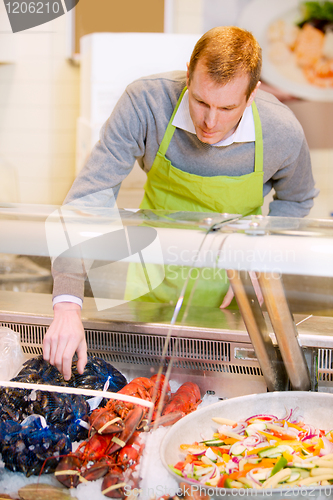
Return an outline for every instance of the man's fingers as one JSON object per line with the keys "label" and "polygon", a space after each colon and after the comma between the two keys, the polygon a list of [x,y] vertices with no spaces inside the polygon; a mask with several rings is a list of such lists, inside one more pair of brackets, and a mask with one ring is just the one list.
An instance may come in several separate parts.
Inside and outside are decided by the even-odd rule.
{"label": "man's fingers", "polygon": [[86,341],[84,340],[79,346],[76,351],[78,356],[77,367],[78,372],[81,374],[82,374],[86,365],[87,361],[87,350]]}
{"label": "man's fingers", "polygon": [[[263,294],[262,293],[257,276],[256,276],[255,272],[251,271],[249,273],[254,289],[256,295],[260,306],[262,306],[264,302]],[[229,306],[234,296],[234,293],[232,289],[231,285],[229,285],[229,288],[220,307],[221,309],[225,308]]]}
{"label": "man's fingers", "polygon": [[43,341],[43,359],[47,361],[51,360],[50,359],[50,342],[49,338],[46,333],[46,335]]}
{"label": "man's fingers", "polygon": [[234,296],[234,293],[232,289],[231,285],[229,285],[229,288],[226,294],[220,307],[221,309],[225,308],[229,306]]}
{"label": "man's fingers", "polygon": [[[64,375],[64,365],[65,363],[67,378],[64,379],[67,380],[71,377],[68,377],[68,360],[71,364],[71,358],[69,358],[68,349],[68,338],[63,335],[59,335],[53,339],[51,351],[50,363],[56,366],[59,371]],[[71,373],[71,368],[70,366],[69,371]],[[72,355],[74,355],[75,349]]]}
{"label": "man's fingers", "polygon": [[61,369],[58,368],[61,373],[62,373],[64,378],[66,381],[70,380],[72,372],[71,373],[72,363],[72,358],[74,354],[75,351],[68,357],[63,356],[62,361]]}
{"label": "man's fingers", "polygon": [[79,357],[78,368],[80,373],[83,372],[87,359],[87,349],[84,330],[80,316],[81,310],[78,305],[70,303],[57,303],[54,308],[54,319],[45,336],[43,344],[43,353],[44,358],[57,368],[63,375],[65,380],[69,380],[71,376],[72,359],[76,351]]}
{"label": "man's fingers", "polygon": [[260,287],[258,279],[254,271],[249,272],[249,273],[254,289],[256,295],[260,306],[262,306],[264,301],[263,295]]}

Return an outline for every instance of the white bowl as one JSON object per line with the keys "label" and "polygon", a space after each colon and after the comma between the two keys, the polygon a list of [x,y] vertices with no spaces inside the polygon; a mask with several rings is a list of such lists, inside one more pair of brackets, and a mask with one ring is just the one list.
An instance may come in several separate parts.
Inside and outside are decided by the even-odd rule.
{"label": "white bowl", "polygon": [[[333,426],[333,394],[324,393],[293,391],[294,392],[276,392],[250,395],[234,398],[216,403],[198,410],[188,415],[173,425],[162,441],[160,451],[162,463],[176,480],[192,486],[193,492],[198,491],[198,486],[172,472],[168,465],[174,465],[179,461],[184,460],[184,455],[179,448],[181,444],[190,444],[196,441],[203,441],[202,435],[208,439],[216,432],[217,426],[211,419],[215,417],[223,417],[235,420],[243,420],[253,415],[264,413],[274,415],[280,418],[284,416],[288,410],[298,408],[298,415],[304,417],[304,422],[326,430],[331,430]],[[332,486],[308,487],[301,487],[290,489],[285,488],[266,490],[243,489],[239,490],[202,486],[202,493],[206,492],[212,499],[221,500],[221,497],[258,497],[262,499],[266,497],[277,499],[285,499],[298,497],[311,500],[317,498],[322,500],[333,497],[333,484]]]}

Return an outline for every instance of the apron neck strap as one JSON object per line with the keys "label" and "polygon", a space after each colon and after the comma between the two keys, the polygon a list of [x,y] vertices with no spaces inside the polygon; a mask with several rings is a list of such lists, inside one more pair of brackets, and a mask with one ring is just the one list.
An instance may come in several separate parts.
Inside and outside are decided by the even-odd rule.
{"label": "apron neck strap", "polygon": [[263,143],[262,128],[260,119],[257,107],[254,101],[251,106],[252,108],[255,130],[255,161],[254,172],[263,172]]}
{"label": "apron neck strap", "polygon": [[187,87],[185,86],[178,100],[169,122],[163,138],[159,148],[159,152],[164,156],[165,156],[167,150],[170,142],[174,133],[176,127],[172,125],[173,120],[176,113],[178,109],[182,99],[187,89]]}

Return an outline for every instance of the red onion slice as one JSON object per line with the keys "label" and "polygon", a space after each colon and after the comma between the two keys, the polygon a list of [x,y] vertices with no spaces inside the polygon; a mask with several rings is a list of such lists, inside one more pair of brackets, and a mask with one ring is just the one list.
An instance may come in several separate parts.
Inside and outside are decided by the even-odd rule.
{"label": "red onion slice", "polygon": [[323,440],[324,448],[320,450],[320,454],[318,455],[322,456],[333,453],[333,443],[328,440],[324,435],[321,439]]}

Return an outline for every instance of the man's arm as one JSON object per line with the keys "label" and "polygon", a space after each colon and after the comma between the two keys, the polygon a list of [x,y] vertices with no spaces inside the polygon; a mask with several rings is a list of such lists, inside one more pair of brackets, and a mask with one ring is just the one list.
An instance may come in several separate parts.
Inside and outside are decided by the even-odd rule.
{"label": "man's arm", "polygon": [[[111,116],[102,128],[99,141],[94,148],[86,164],[76,179],[65,200],[65,204],[77,205],[79,209],[88,202],[88,206],[101,206],[106,207],[113,206],[122,181],[130,172],[136,159],[144,155],[144,145],[142,125],[128,95],[124,93]],[[55,365],[64,376],[65,380],[70,379],[72,359],[76,351],[78,357],[77,370],[82,373],[87,361],[87,348],[84,330],[81,319],[81,309],[79,301],[83,301],[85,272],[83,262],[79,259],[69,259],[65,257],[58,257],[53,263],[52,271],[54,283],[53,288],[54,310],[54,318],[45,336],[43,344],[43,353],[44,359]],[[64,293],[69,296],[64,303]],[[108,189],[112,196],[106,195]],[[73,302],[71,296],[76,297]]]}
{"label": "man's arm", "polygon": [[291,158],[287,158],[284,165],[274,174],[271,180],[273,189],[275,190],[274,198],[270,205],[269,216],[295,217],[301,218],[308,215],[314,203],[314,198],[319,195],[319,190],[315,188],[315,184],[312,173],[310,154],[305,138],[304,138],[298,154],[295,159]]}
{"label": "man's arm", "polygon": [[145,140],[146,130],[143,117],[138,115],[136,108],[127,92],[124,92],[109,118],[101,128],[99,140],[94,147],[86,163],[75,180],[65,200],[65,204],[75,201],[78,205],[82,199],[93,193],[100,193],[108,189],[113,193],[112,199],[104,201],[104,206],[110,206],[116,199],[122,182],[130,173],[136,160],[142,158],[145,153]]}
{"label": "man's arm", "polygon": [[[268,193],[273,186],[275,193],[274,198],[270,205],[269,215],[283,217],[296,217],[301,218],[307,216],[313,205],[313,199],[319,194],[319,190],[314,187],[314,181],[312,173],[311,162],[309,150],[303,133],[298,130],[297,134],[299,147],[295,144],[294,151],[289,154],[286,151],[286,158],[284,164],[267,182],[264,186],[264,195]],[[231,284],[225,296],[220,308],[223,309],[229,306],[234,296]],[[260,305],[263,305],[263,297],[258,283],[254,273],[251,278]]]}

